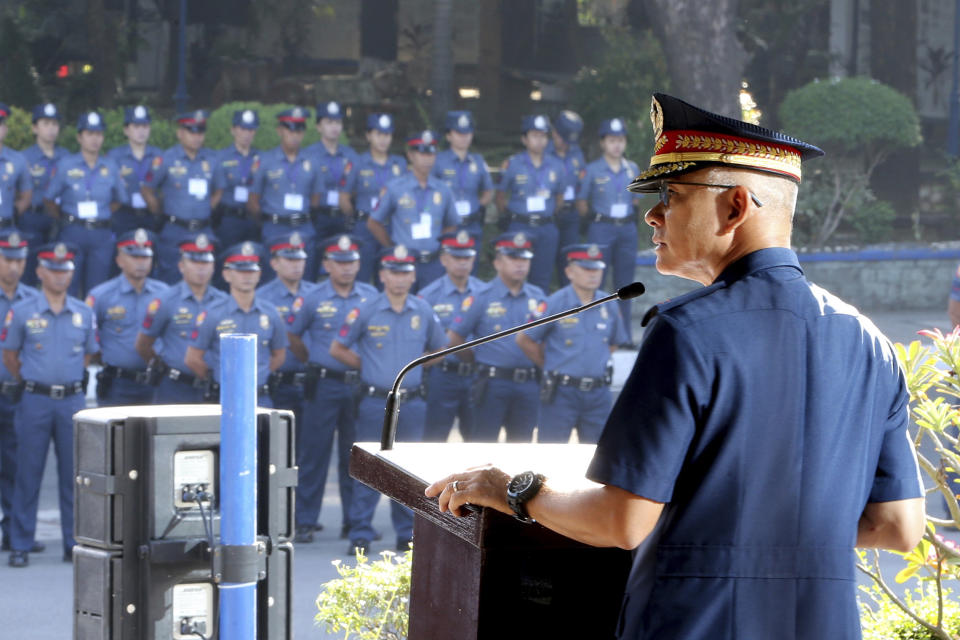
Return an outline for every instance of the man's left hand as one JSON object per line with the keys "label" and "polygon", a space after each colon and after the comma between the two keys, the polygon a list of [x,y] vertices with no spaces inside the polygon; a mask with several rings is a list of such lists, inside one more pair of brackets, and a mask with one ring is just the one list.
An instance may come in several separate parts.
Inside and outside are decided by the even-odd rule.
{"label": "man's left hand", "polygon": [[507,502],[506,495],[507,486],[512,478],[504,472],[491,466],[470,469],[465,472],[453,474],[433,483],[425,489],[425,496],[430,497],[438,497],[438,504],[441,512],[448,511],[457,516],[463,516],[468,514],[462,507],[467,504],[492,508],[509,515],[514,515]]}

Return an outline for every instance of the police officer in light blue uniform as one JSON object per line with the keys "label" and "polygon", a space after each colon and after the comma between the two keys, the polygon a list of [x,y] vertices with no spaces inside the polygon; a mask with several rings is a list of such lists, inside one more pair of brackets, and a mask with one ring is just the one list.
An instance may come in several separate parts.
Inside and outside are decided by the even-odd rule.
{"label": "police officer in light blue uniform", "polygon": [[[306,256],[304,241],[298,231],[277,235],[266,242],[271,256],[271,267],[277,275],[275,279],[257,289],[257,298],[269,302],[275,306],[283,322],[284,331],[289,332],[295,321],[297,313],[302,309],[304,298],[317,285],[303,280]],[[268,382],[274,407],[294,411],[295,424],[302,428],[303,422],[303,407],[306,376],[306,366],[288,348],[283,364],[272,373]]]}
{"label": "police officer in light blue uniform", "polygon": [[360,270],[357,277],[360,282],[371,283],[380,245],[371,233],[366,224],[371,214],[377,207],[388,182],[403,175],[407,168],[406,161],[399,156],[389,153],[394,127],[393,117],[384,113],[374,113],[367,116],[366,135],[369,145],[369,150],[359,155],[355,163],[347,163],[341,189],[341,209],[353,218],[355,225],[353,230],[360,247]]}
{"label": "police officer in light blue uniform", "polygon": [[92,289],[85,302],[93,309],[99,330],[103,369],[97,375],[97,397],[99,406],[147,405],[153,401],[154,389],[149,383],[146,365],[135,350],[136,338],[151,302],[156,299],[168,288],[165,283],[147,277],[151,270],[154,244],[152,234],[142,228],[122,234],[118,239],[116,262],[122,273]]}
{"label": "police officer in light blue uniform", "polygon": [[[618,289],[631,283],[634,277],[638,240],[637,220],[640,195],[627,192],[626,187],[639,172],[637,165],[623,157],[626,144],[626,125],[622,118],[604,120],[598,129],[603,155],[588,165],[583,175],[577,197],[577,206],[580,214],[590,221],[587,236],[589,242],[604,247],[605,259],[614,289]],[[631,300],[622,300],[618,302],[625,325],[627,342],[631,342]]]}
{"label": "police officer in light blue uniform", "polygon": [[229,246],[246,241],[257,241],[260,237],[260,227],[246,207],[253,184],[253,176],[257,166],[259,151],[252,147],[253,140],[259,125],[259,116],[257,111],[252,109],[235,110],[232,117],[231,134],[234,140],[233,144],[217,152],[214,173],[214,192],[220,195],[219,202],[214,215],[214,226],[218,237],[225,246]]}
{"label": "police officer in light blue uniform", "polygon": [[[248,209],[261,220],[263,239],[298,231],[307,246],[305,278],[312,281],[316,276],[316,258],[313,246],[315,231],[312,221],[312,210],[320,205],[321,189],[321,177],[317,165],[308,154],[301,150],[301,144],[305,133],[306,121],[310,116],[310,110],[296,107],[277,114],[277,132],[282,143],[277,147],[261,153],[248,203]],[[263,275],[265,281],[273,278],[272,268]]]}
{"label": "police officer in light blue uniform", "polygon": [[[565,109],[554,119],[548,151],[564,165],[564,179],[563,202],[556,213],[556,222],[558,230],[558,246],[562,248],[579,242],[580,232],[580,218],[574,204],[580,175],[586,164],[579,142],[583,126],[582,118],[575,112]],[[568,284],[565,275],[566,260],[561,250],[557,252],[557,275],[562,286]]]}
{"label": "police officer in light blue uniform", "polygon": [[[219,196],[213,189],[213,173],[217,153],[203,146],[208,115],[203,109],[177,116],[177,137],[179,143],[155,158],[142,187],[141,192],[151,212],[160,217],[161,228],[157,249],[157,278],[169,284],[176,282],[180,277],[177,263],[180,257],[179,245],[200,232],[212,237],[211,212],[219,204]],[[157,199],[158,190],[163,202]]]}
{"label": "police officer in light blue uniform", "polygon": [[67,291],[74,269],[75,250],[57,242],[40,247],[38,253],[38,277],[42,284],[41,294],[16,303],[6,317],[0,340],[5,368],[19,381],[23,381],[23,394],[15,414],[18,460],[12,514],[10,567],[26,567],[29,562],[28,552],[34,546],[39,495],[48,450],[52,439],[57,459],[60,513],[64,561],[71,560],[73,544],[73,414],[85,407],[86,368],[92,355],[98,351],[96,322],[92,310],[81,301],[68,295]]}
{"label": "police officer in light blue uniform", "polygon": [[196,330],[197,319],[216,303],[227,298],[227,294],[211,285],[215,261],[214,251],[217,239],[201,233],[186,240],[180,245],[181,258],[178,264],[183,279],[161,293],[148,304],[136,342],[136,351],[147,365],[149,381],[155,386],[154,402],[158,404],[176,404],[201,403],[205,401],[206,383],[191,372],[185,361],[186,350]]}
{"label": "police officer in light blue uniform", "polygon": [[[441,263],[447,273],[419,291],[419,295],[431,305],[445,329],[454,328],[455,322],[472,303],[475,297],[486,284],[471,275],[476,258],[478,243],[464,228],[455,233],[448,233],[441,236]],[[428,375],[428,388],[424,442],[446,442],[455,419],[459,420],[459,430],[462,436],[470,433],[473,420],[473,408],[470,402],[470,390],[475,379],[474,363],[461,361],[455,354],[446,357],[441,363],[431,366]]]}
{"label": "police officer in light blue uniform", "polygon": [[348,221],[340,207],[340,190],[349,163],[355,163],[357,155],[352,148],[339,142],[343,129],[344,108],[336,100],[316,105],[316,128],[321,137],[320,141],[308,147],[305,152],[312,157],[320,172],[322,191],[320,202],[314,222],[318,238],[325,238],[352,230],[352,220]]}
{"label": "police officer in light blue uniform", "polygon": [[31,202],[32,187],[27,167],[27,160],[21,153],[3,145],[8,129],[6,121],[11,109],[6,105],[0,102],[0,229],[14,226],[17,218],[26,212]]}
{"label": "police officer in light blue uniform", "polygon": [[113,245],[112,215],[120,206],[130,201],[118,167],[112,160],[100,154],[104,138],[105,122],[99,113],[92,111],[80,115],[77,125],[80,152],[62,158],[56,165],[44,198],[48,212],[61,222],[60,241],[76,246],[78,250],[74,260],[76,267],[70,289],[71,295],[81,296],[111,276],[111,253],[103,248]]}
{"label": "police officer in light blue uniform", "polygon": [[[626,334],[616,305],[602,305],[558,321],[533,328],[518,335],[517,344],[543,371],[543,380],[541,386],[541,416],[538,431],[538,442],[568,442],[575,427],[581,443],[596,443],[612,406],[610,387],[612,376],[612,362],[609,358],[618,345],[626,341]],[[602,251],[596,244],[578,244],[563,248],[562,252],[567,262],[565,269],[570,284],[551,295],[547,301],[546,314],[557,313],[589,303],[609,294],[598,290],[603,276],[604,263]]]}
{"label": "police officer in light blue uniform", "polygon": [[[493,197],[494,186],[485,162],[481,154],[469,152],[475,126],[472,113],[468,111],[449,111],[446,116],[446,138],[451,148],[438,153],[432,174],[445,182],[454,194],[456,211],[459,217],[459,228],[464,229],[474,238],[477,247],[482,246],[482,235],[485,210]],[[476,260],[473,267],[476,274]]]}
{"label": "police officer in light blue uniform", "polygon": [[344,234],[324,239],[318,246],[328,278],[305,295],[302,307],[296,312],[293,325],[288,327],[289,344],[299,360],[307,362],[308,376],[305,392],[305,419],[297,430],[297,463],[299,470],[296,498],[296,543],[312,542],[320,514],[335,432],[337,440],[338,482],[342,513],[341,539],[349,535],[349,512],[353,483],[349,475],[349,451],[354,441],[359,372],[330,355],[330,345],[349,315],[378,293],[374,286],[356,280],[360,262],[359,245],[354,237]]}
{"label": "police officer in light blue uniform", "polygon": [[[0,366],[0,509],[3,513],[0,528],[2,532],[2,551],[10,551],[10,533],[14,486],[17,460],[16,439],[14,417],[19,395],[19,386],[5,366]],[[28,251],[26,239],[15,229],[0,230],[0,315],[5,317],[15,303],[40,295],[37,290],[20,282]],[[31,552],[42,552],[45,547],[42,543],[35,542]]]}
{"label": "police officer in light blue uniform", "polygon": [[414,133],[407,143],[410,172],[388,183],[378,206],[372,213],[367,222],[368,229],[383,247],[388,248],[397,245],[404,245],[417,261],[415,291],[441,276],[444,270],[439,262],[440,234],[454,231],[459,221],[452,193],[446,184],[431,175],[436,153],[436,138],[430,130]]}
{"label": "police officer in light blue uniform", "polygon": [[[502,425],[506,428],[507,440],[511,442],[528,442],[532,440],[533,430],[538,423],[540,410],[539,391],[539,371],[514,340],[503,339],[478,346],[474,350],[477,367],[477,378],[471,393],[475,406],[474,423],[466,440],[476,442],[497,442]],[[494,266],[498,275],[470,301],[468,297],[450,326],[451,344],[461,344],[469,337],[482,337],[529,322],[542,316],[546,306],[546,296],[542,289],[525,281],[534,255],[530,241],[523,232],[504,233],[496,240]]]}
{"label": "police officer in light blue uniform", "polygon": [[554,270],[558,245],[558,231],[555,221],[555,212],[561,204],[566,183],[564,178],[565,170],[562,163],[554,157],[545,153],[550,127],[549,120],[545,115],[524,116],[522,141],[527,150],[511,157],[507,162],[497,188],[496,203],[501,216],[505,216],[509,223],[508,230],[512,232],[523,232],[533,246],[533,257],[530,269],[530,282],[544,290],[549,288]]}
{"label": "police officer in light blue uniform", "polygon": [[[427,302],[410,294],[415,278],[415,260],[402,244],[382,253],[380,275],[384,288],[382,293],[370,299],[346,317],[344,324],[331,344],[331,355],[350,367],[361,369],[361,396],[356,425],[357,440],[364,441],[378,438],[383,424],[384,402],[397,374],[404,365],[425,353],[440,350],[447,342],[442,325]],[[421,441],[425,416],[421,368],[415,368],[407,374],[399,391],[400,410],[397,436],[400,441]],[[357,548],[368,550],[375,533],[370,523],[381,494],[375,490],[355,481],[350,506],[349,554]],[[391,501],[391,518],[397,536],[396,547],[399,551],[407,550],[413,534],[412,511]]]}
{"label": "police officer in light blue uniform", "polygon": [[[288,343],[285,328],[275,306],[255,294],[261,271],[259,249],[252,243],[243,243],[227,249],[224,259],[224,278],[230,286],[230,295],[197,317],[195,333],[187,350],[185,361],[195,375],[202,379],[212,377],[214,391],[219,391],[220,375],[220,335],[226,333],[244,333],[257,335],[257,378],[259,406],[272,407],[268,386],[269,376],[283,364]],[[212,399],[216,402],[220,395],[213,393]]]}
{"label": "police officer in light blue uniform", "polygon": [[148,108],[142,105],[124,108],[123,131],[129,143],[110,150],[107,155],[119,168],[130,201],[119,208],[112,216],[113,230],[118,236],[138,228],[154,229],[157,219],[150,212],[140,190],[153,163],[153,159],[162,153],[161,149],[148,144],[152,119]]}
{"label": "police officer in light blue uniform", "polygon": [[[54,220],[45,207],[42,201],[53,172],[53,168],[59,160],[70,153],[56,144],[60,129],[61,114],[55,104],[49,103],[35,105],[32,114],[32,128],[36,143],[22,152],[27,163],[33,186],[30,205],[17,220],[17,226],[26,238],[29,246],[36,247],[55,238],[57,231]],[[23,278],[24,282],[33,286],[37,285],[35,252],[31,251],[28,255]]]}

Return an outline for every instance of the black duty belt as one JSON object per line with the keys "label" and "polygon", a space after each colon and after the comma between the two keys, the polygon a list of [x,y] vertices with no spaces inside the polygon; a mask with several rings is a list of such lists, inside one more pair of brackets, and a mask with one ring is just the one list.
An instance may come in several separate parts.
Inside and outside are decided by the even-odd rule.
{"label": "black duty belt", "polygon": [[459,376],[466,377],[473,375],[476,371],[476,365],[471,362],[458,362],[445,360],[438,365],[441,372],[452,373]]}
{"label": "black duty belt", "polygon": [[354,384],[359,382],[359,370],[340,371],[329,369],[313,363],[309,363],[306,367],[319,379],[331,379],[348,384]]}
{"label": "black duty belt", "polygon": [[478,210],[466,216],[460,217],[460,226],[466,226],[478,223],[482,224],[483,220],[483,213],[484,213],[482,209],[478,209]]}
{"label": "black duty belt", "polygon": [[[403,402],[425,396],[425,388],[421,385],[416,387],[399,389],[397,396],[399,402]],[[382,389],[374,386],[369,386],[364,390],[364,394],[369,397],[383,398],[387,398],[390,390],[386,389]]]}
{"label": "black duty belt", "polygon": [[100,229],[105,229],[111,227],[111,222],[109,219],[101,220],[86,220],[75,216],[65,215],[65,222],[79,226],[89,230]]}
{"label": "black duty belt", "polygon": [[210,223],[209,219],[186,219],[168,215],[166,217],[169,222],[191,231],[199,230],[208,227]]}
{"label": "black duty belt", "polygon": [[138,217],[148,217],[150,213],[149,209],[145,208],[136,208],[126,205],[121,207],[120,211],[132,214]]}
{"label": "black duty belt", "polygon": [[14,226],[14,221],[13,216],[9,218],[0,218],[0,229]]}
{"label": "black duty belt", "polygon": [[120,378],[132,381],[141,384],[148,384],[148,372],[145,370],[138,370],[118,367],[111,365],[104,365],[101,374],[109,378]]}
{"label": "black duty belt", "polygon": [[[269,395],[269,386],[266,384],[257,386],[257,392],[258,396],[262,396]],[[219,394],[221,385],[217,382],[210,381],[210,393],[215,395]]]}
{"label": "black duty belt", "polygon": [[627,216],[619,218],[603,215],[599,213],[594,214],[593,222],[598,223],[603,223],[616,225],[618,226],[630,224],[635,224],[638,218],[636,212]]}
{"label": "black duty belt", "polygon": [[305,383],[307,374],[304,372],[287,371],[285,372],[275,372],[271,374],[267,385],[275,385],[284,384],[301,386]]}
{"label": "black duty belt", "polygon": [[198,378],[194,375],[171,367],[166,373],[166,377],[171,380],[177,382],[191,386],[195,388],[202,389],[206,387],[206,381]]}
{"label": "black duty belt", "polygon": [[523,215],[511,213],[510,223],[515,222],[525,224],[531,227],[536,227],[545,226],[550,224],[554,224],[554,217],[551,215],[539,215],[535,214]]}
{"label": "black duty belt", "polygon": [[70,383],[59,385],[47,385],[34,381],[27,380],[24,384],[24,391],[35,394],[48,396],[52,399],[62,399],[66,397],[78,394],[83,394],[85,391],[82,381],[77,381]]}
{"label": "black duty belt", "polygon": [[574,387],[581,391],[590,391],[597,388],[608,386],[612,383],[609,377],[576,377],[563,374],[552,373],[556,385],[563,386]]}
{"label": "black duty belt", "polygon": [[221,212],[224,216],[242,219],[247,218],[248,212],[244,206],[239,206],[220,205]]}
{"label": "black duty belt", "polygon": [[275,224],[296,227],[305,225],[312,222],[310,214],[303,213],[301,214],[291,214],[287,215],[269,214],[264,214],[264,219]]}
{"label": "black duty belt", "polygon": [[535,367],[525,368],[514,368],[498,367],[481,364],[477,366],[478,375],[482,377],[511,380],[518,383],[523,383],[529,381],[536,381],[539,377],[539,372]]}
{"label": "black duty belt", "polygon": [[317,208],[317,212],[322,215],[325,215],[331,217],[341,217],[345,215],[343,211],[338,207],[325,206],[321,206]]}

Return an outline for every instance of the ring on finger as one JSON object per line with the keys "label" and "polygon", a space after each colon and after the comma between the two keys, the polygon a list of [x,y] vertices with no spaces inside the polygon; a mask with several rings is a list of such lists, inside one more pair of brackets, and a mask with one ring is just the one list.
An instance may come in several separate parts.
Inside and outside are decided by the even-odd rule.
{"label": "ring on finger", "polygon": [[452,482],[452,488],[453,492],[455,492],[459,491],[459,482],[460,481],[456,480]]}

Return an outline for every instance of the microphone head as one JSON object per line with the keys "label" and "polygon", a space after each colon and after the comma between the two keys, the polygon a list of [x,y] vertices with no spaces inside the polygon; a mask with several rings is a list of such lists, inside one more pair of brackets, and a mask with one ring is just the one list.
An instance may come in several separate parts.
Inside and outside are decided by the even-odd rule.
{"label": "microphone head", "polygon": [[640,282],[634,282],[617,290],[617,295],[620,300],[628,300],[642,295],[645,291],[644,285]]}

